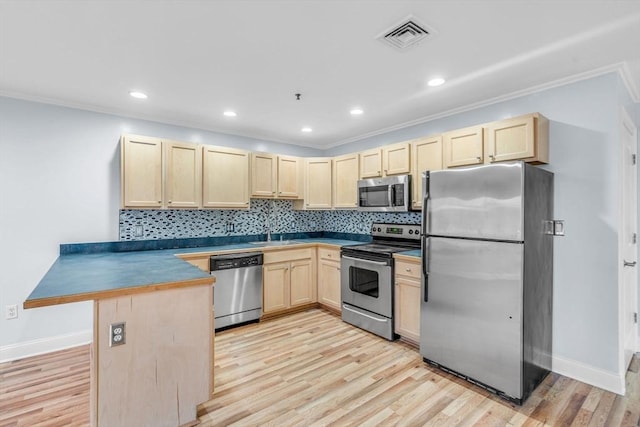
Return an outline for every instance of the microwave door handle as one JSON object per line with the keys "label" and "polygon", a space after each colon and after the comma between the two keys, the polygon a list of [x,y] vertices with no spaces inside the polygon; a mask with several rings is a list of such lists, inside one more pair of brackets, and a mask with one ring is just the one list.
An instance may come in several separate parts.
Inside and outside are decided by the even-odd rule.
{"label": "microwave door handle", "polygon": [[393,185],[389,185],[388,188],[388,206],[390,207],[394,207],[395,205],[395,203],[393,195],[393,190],[394,186]]}

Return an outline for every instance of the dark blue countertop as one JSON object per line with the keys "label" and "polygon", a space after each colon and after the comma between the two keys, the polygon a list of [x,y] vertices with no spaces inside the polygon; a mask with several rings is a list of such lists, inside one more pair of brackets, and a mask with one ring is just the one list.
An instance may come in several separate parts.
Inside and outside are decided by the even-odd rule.
{"label": "dark blue countertop", "polygon": [[415,250],[400,252],[397,254],[401,255],[421,258],[421,250],[417,249]]}
{"label": "dark blue countertop", "polygon": [[[60,256],[45,275],[24,303],[24,308],[29,308],[110,297],[174,287],[201,285],[213,282],[212,276],[176,256],[181,254],[200,253],[240,250],[251,250],[260,251],[266,248],[248,243],[236,243],[226,245],[119,252],[100,252],[88,251],[84,253],[72,253]],[[313,244],[328,244],[342,246],[362,243],[359,241],[328,238],[303,238],[295,242]],[[268,250],[297,248],[297,245],[268,247]]]}

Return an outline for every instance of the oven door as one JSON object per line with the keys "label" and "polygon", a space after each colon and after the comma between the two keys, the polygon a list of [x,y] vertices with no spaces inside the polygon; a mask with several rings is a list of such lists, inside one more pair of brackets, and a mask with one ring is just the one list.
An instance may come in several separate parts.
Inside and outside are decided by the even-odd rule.
{"label": "oven door", "polygon": [[392,319],[393,303],[393,285],[391,260],[373,260],[358,258],[351,255],[343,255],[341,259],[341,297],[343,302]]}

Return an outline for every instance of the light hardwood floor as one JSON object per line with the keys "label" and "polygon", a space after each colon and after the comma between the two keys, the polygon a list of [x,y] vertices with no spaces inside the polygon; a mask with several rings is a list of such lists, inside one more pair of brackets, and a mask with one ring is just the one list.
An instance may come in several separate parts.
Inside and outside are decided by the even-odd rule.
{"label": "light hardwood floor", "polygon": [[[550,374],[523,406],[519,407],[502,400],[456,377],[426,366],[415,348],[401,342],[388,342],[344,323],[337,316],[318,309],[307,311],[218,333],[216,337],[215,377],[216,391],[212,399],[198,407],[200,426],[255,425],[292,426],[348,425],[525,426],[637,426],[640,421],[640,360],[636,354],[627,376],[627,396],[619,396],[556,374]],[[88,425],[89,349],[85,346],[0,365],[0,426],[47,426]]]}

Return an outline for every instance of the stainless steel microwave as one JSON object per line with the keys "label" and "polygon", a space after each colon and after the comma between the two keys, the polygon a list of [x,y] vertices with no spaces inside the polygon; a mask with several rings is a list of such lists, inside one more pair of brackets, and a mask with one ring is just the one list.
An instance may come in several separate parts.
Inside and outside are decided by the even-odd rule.
{"label": "stainless steel microwave", "polygon": [[358,210],[363,211],[371,211],[396,212],[407,211],[410,209],[411,179],[411,175],[399,175],[389,177],[365,179],[358,181]]}

